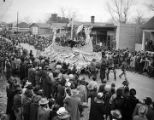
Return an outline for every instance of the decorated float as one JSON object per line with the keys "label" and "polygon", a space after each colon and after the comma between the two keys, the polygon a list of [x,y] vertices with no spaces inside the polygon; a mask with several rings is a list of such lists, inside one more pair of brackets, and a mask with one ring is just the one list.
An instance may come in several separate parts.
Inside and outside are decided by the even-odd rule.
{"label": "decorated float", "polygon": [[[94,52],[93,51],[92,41],[90,37],[91,28],[89,27],[85,28],[85,27],[81,29],[85,29],[84,30],[85,34],[85,44],[84,46],[74,47],[65,46],[61,46],[57,43],[55,41],[56,37],[56,33],[54,33],[53,41],[51,45],[47,48],[46,48],[44,52],[41,53],[43,57],[44,56],[50,57],[51,60],[53,60],[69,63],[72,65],[76,65],[78,70],[79,69],[80,69],[85,67],[90,64],[90,62],[94,59],[96,59],[97,62],[100,62],[101,58],[101,54],[99,51],[98,53]],[[80,29],[82,28],[78,28]]]}

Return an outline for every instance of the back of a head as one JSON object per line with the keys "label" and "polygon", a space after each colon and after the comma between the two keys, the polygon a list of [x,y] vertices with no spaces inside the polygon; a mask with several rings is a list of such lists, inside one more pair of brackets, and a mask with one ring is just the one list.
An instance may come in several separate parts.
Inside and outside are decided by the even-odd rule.
{"label": "back of a head", "polygon": [[122,89],[120,88],[118,88],[116,92],[117,96],[117,97],[121,97],[122,95]]}
{"label": "back of a head", "polygon": [[112,83],[111,86],[111,88],[115,88],[116,87],[115,83]]}
{"label": "back of a head", "polygon": [[92,78],[93,81],[96,81],[97,78],[94,76]]}
{"label": "back of a head", "polygon": [[99,92],[104,92],[105,90],[105,85],[100,85],[99,90]]}
{"label": "back of a head", "polygon": [[126,87],[124,89],[124,94],[127,93],[129,93],[129,89],[130,88]]}
{"label": "back of a head", "polygon": [[144,100],[145,104],[147,105],[151,105],[152,103],[152,98],[150,97],[146,97]]}
{"label": "back of a head", "polygon": [[136,94],[136,90],[133,88],[130,89],[130,94],[131,96],[135,96]]}

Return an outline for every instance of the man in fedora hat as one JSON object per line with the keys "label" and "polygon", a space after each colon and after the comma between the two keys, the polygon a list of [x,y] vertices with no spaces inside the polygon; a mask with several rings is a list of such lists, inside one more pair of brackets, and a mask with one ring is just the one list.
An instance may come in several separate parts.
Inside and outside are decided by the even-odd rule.
{"label": "man in fedora hat", "polygon": [[79,110],[81,110],[80,105],[81,107],[81,99],[82,98],[78,97],[79,93],[79,91],[75,89],[72,89],[71,92],[71,96],[66,98],[64,101],[64,105],[66,109],[70,114],[71,118],[70,116],[71,120],[80,120],[81,115],[81,111]]}
{"label": "man in fedora hat", "polygon": [[39,106],[40,105],[38,109],[38,113],[37,120],[49,120],[50,115],[50,111],[51,111],[48,106],[49,100],[48,102],[47,98],[41,98],[39,102]]}
{"label": "man in fedora hat", "polygon": [[17,120],[22,120],[23,119],[22,114],[22,90],[20,86],[18,84],[16,87],[16,95],[14,97],[13,104],[13,108],[16,119]]}
{"label": "man in fedora hat", "polygon": [[103,92],[99,92],[98,94],[97,92],[97,95],[94,100],[95,101],[91,103],[90,112],[89,116],[89,120],[104,120],[104,116],[106,111],[105,110],[105,104],[103,99],[104,95]]}

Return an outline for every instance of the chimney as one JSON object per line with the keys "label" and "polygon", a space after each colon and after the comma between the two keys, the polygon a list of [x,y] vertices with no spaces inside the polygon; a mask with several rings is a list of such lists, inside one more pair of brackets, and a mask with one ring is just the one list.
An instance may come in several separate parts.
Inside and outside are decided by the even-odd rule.
{"label": "chimney", "polygon": [[91,16],[91,23],[95,23],[95,16]]}

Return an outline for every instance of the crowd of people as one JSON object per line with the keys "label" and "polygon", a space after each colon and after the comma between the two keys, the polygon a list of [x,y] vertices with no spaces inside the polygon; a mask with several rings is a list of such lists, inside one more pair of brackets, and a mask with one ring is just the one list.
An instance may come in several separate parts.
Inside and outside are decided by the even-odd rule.
{"label": "crowd of people", "polygon": [[52,36],[48,37],[46,37],[38,35],[32,35],[29,33],[20,33],[16,34],[7,32],[4,34],[2,35],[7,38],[13,42],[13,44],[18,45],[16,44],[23,43],[27,43],[33,46],[37,49],[42,51],[50,45],[51,45],[52,41]]}
{"label": "crowd of people", "polygon": [[[61,61],[51,60],[49,58],[41,56],[37,58],[34,56],[32,50],[29,54],[24,48],[16,48],[14,44],[1,36],[0,40],[1,44],[0,43],[1,68],[2,74],[5,74],[8,84],[6,88],[7,96],[7,105],[6,114],[9,120],[78,120],[85,119],[86,113],[87,108],[90,108],[90,111],[88,119],[92,120],[154,120],[154,105],[151,97],[145,97],[144,101],[140,101],[136,96],[136,90],[129,87],[129,83],[126,74],[126,70],[130,69],[141,73],[145,71],[153,74],[154,62],[153,60],[154,58],[151,54],[139,52],[130,52],[127,50],[111,51],[113,52],[105,51],[102,52],[102,59],[99,64],[94,58],[89,66],[80,70],[77,70],[75,65],[73,66],[70,64]],[[110,86],[106,81],[110,79],[109,78],[111,69],[114,73],[114,79],[117,80],[116,69],[121,67],[122,73],[118,76],[121,78],[124,74],[125,79],[120,88],[117,88],[113,82]],[[99,77],[101,78],[102,84],[100,84],[96,81],[98,81]],[[5,114],[1,114],[0,118],[5,118]],[[23,40],[21,35],[21,41]],[[100,76],[97,75],[100,73]],[[88,76],[89,78],[85,77]]]}
{"label": "crowd of people", "polygon": [[126,64],[125,66],[127,69],[128,70],[139,73],[140,74],[146,73],[146,74],[150,76],[148,77],[153,77],[154,75],[154,53],[150,52],[138,51],[139,52],[135,51],[132,52],[126,49],[127,50],[118,50],[110,52],[107,51],[106,54],[107,54],[107,58],[110,64],[111,63],[110,67],[111,66],[112,66],[116,68],[120,68],[122,64]]}

